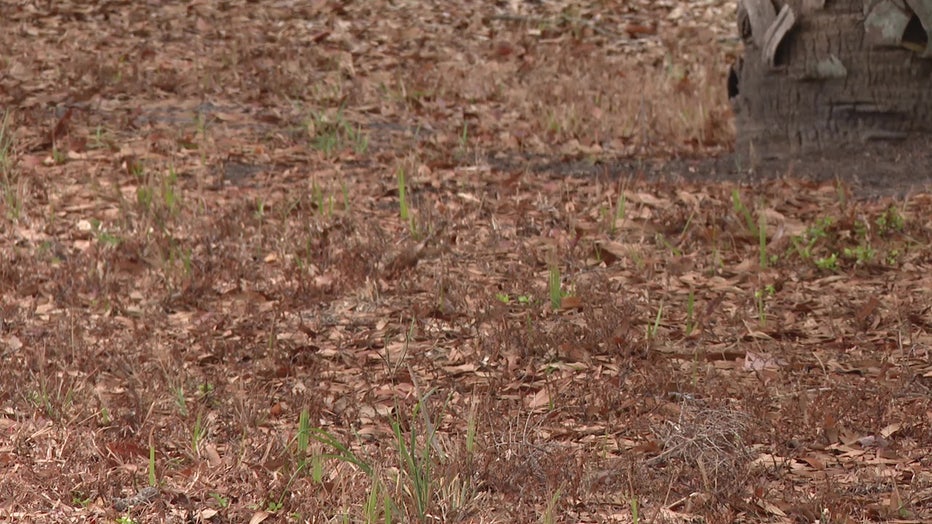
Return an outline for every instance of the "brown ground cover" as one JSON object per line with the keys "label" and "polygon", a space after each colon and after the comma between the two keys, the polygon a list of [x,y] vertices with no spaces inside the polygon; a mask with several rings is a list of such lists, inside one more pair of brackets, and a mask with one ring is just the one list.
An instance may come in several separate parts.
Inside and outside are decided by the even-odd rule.
{"label": "brown ground cover", "polygon": [[722,80],[735,46],[732,3],[723,1],[491,2],[370,1],[3,2],[0,24],[0,195],[0,520],[27,522],[923,522],[932,518],[930,398],[932,325],[932,197],[921,191],[894,198],[868,198],[841,181],[780,178],[748,185],[726,177],[695,178],[726,155],[733,136]]}

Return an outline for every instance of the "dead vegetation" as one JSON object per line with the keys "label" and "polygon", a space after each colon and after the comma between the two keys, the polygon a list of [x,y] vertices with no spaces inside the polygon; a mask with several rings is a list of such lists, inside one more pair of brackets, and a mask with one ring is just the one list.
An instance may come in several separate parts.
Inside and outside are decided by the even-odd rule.
{"label": "dead vegetation", "polygon": [[[719,153],[732,141],[722,73],[730,51],[731,6],[721,2],[509,3],[262,2],[128,4],[37,2],[5,6],[0,97],[7,108],[0,133],[3,228],[0,240],[0,519],[48,522],[572,522],[849,522],[929,519],[932,484],[929,474],[930,197],[921,193],[902,200],[858,200],[842,184],[783,179],[746,187],[734,183],[649,180],[637,166],[652,159]],[[570,162],[590,165],[584,177],[531,168]]]}

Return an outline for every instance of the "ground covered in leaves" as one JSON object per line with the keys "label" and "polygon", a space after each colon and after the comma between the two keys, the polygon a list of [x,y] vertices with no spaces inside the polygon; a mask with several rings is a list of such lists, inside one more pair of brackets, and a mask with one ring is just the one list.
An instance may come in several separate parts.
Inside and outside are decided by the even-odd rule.
{"label": "ground covered in leaves", "polygon": [[55,522],[797,522],[928,521],[932,516],[930,352],[932,341],[932,196],[921,193],[897,200],[868,198],[840,182],[817,183],[786,178],[753,185],[695,180],[690,165],[727,150],[733,137],[722,79],[735,48],[733,3],[721,1],[567,2],[3,2],[0,162],[3,225],[0,240],[0,519]]}

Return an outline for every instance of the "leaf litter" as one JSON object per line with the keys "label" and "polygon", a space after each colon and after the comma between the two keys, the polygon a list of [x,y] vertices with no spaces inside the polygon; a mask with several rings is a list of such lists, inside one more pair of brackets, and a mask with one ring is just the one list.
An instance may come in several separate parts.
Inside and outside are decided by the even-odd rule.
{"label": "leaf litter", "polygon": [[[760,521],[923,521],[930,513],[929,449],[930,197],[860,199],[841,183],[780,179],[750,185],[647,176],[649,161],[722,153],[734,138],[724,94],[724,67],[737,50],[731,2],[318,2],[126,4],[25,2],[7,6],[1,43],[9,50],[0,92],[7,114],[2,178],[0,436],[2,517],[21,520],[82,521],[130,516],[136,521],[329,521],[335,518],[501,522],[541,520],[631,522],[637,511],[663,521]],[[581,162],[592,167],[580,175],[565,167]]]}

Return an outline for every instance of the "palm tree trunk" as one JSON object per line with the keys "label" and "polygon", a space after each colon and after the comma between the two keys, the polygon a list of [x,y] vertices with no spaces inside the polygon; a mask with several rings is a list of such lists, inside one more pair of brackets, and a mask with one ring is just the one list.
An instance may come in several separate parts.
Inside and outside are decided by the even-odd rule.
{"label": "palm tree trunk", "polygon": [[932,142],[932,0],[738,0],[738,25],[745,48],[743,57],[731,68],[728,84],[737,127],[736,160],[748,169],[760,161],[862,151],[872,148],[894,149],[906,143],[915,144],[917,138],[927,145]]}

